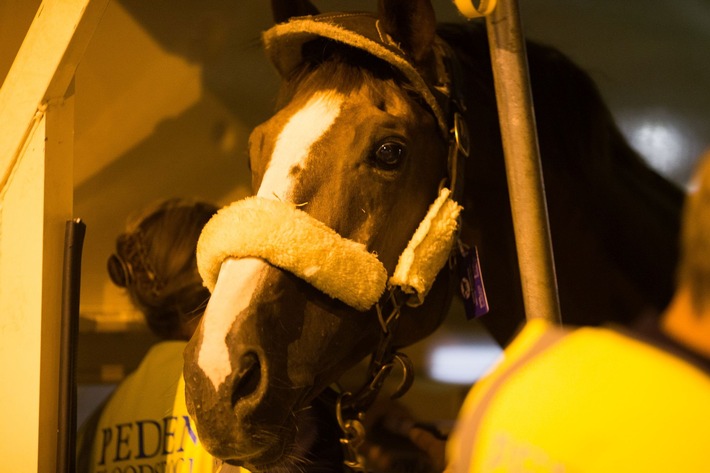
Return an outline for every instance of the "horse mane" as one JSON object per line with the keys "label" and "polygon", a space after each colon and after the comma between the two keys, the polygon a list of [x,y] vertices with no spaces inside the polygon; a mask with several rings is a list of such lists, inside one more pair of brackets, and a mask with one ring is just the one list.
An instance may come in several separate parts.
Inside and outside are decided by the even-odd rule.
{"label": "horse mane", "polygon": [[644,288],[657,307],[662,308],[670,301],[675,285],[674,277],[678,255],[678,238],[684,193],[680,188],[653,170],[631,146],[621,132],[595,84],[588,75],[560,52],[538,44],[530,43],[531,79],[537,100],[550,106],[541,108],[538,117],[542,148],[548,153],[550,161],[561,160],[553,164],[559,169],[564,167],[574,185],[584,185],[579,190],[580,204],[599,231],[599,236],[614,259]]}
{"label": "horse mane", "polygon": [[[650,168],[637,152],[632,149],[620,131],[598,89],[589,75],[558,50],[528,40],[527,52],[543,171],[546,179],[566,188],[565,194],[582,214],[610,257],[639,288],[658,311],[664,308],[673,294],[681,210],[684,194],[682,190]],[[465,92],[473,126],[480,132],[472,140],[476,159],[497,159],[496,171],[504,174],[502,150],[486,29],[482,23],[470,22],[466,24],[441,24],[438,32],[454,49],[464,69]],[[494,179],[467,172],[467,182]],[[488,186],[477,181],[477,198],[485,198],[480,189]],[[560,204],[552,201],[562,196],[548,194],[548,206]],[[475,150],[484,147],[479,158]]]}

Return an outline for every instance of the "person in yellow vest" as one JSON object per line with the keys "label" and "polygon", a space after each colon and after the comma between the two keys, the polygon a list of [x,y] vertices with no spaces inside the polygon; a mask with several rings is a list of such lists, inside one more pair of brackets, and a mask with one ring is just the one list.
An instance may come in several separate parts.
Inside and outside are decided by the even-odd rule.
{"label": "person in yellow vest", "polygon": [[687,197],[681,236],[681,259],[677,275],[677,291],[669,306],[656,322],[640,324],[633,332],[615,327],[577,328],[554,326],[542,320],[530,320],[506,349],[502,360],[492,372],[471,389],[460,412],[456,429],[447,446],[448,472],[576,472],[591,473],[710,472],[708,441],[710,437],[710,156],[709,152],[702,161],[694,184]]}
{"label": "person in yellow vest", "polygon": [[97,473],[155,473],[160,472],[197,473],[218,471],[220,464],[201,447],[194,424],[186,411],[182,373],[184,348],[200,320],[210,296],[197,271],[195,255],[197,242],[203,226],[218,209],[210,204],[179,199],[169,199],[149,208],[116,239],[116,252],[108,258],[108,272],[113,283],[125,289],[133,304],[142,312],[149,328],[163,340],[150,348],[136,370],[120,383],[108,400],[83,426],[79,442],[78,471]]}

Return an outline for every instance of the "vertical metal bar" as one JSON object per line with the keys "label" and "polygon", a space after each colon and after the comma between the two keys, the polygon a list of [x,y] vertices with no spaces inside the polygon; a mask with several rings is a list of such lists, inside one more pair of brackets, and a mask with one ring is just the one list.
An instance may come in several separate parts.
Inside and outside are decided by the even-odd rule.
{"label": "vertical metal bar", "polygon": [[63,473],[72,473],[76,471],[75,463],[76,453],[76,415],[77,411],[76,368],[79,316],[79,309],[82,251],[85,232],[85,225],[79,218],[66,222],[65,237],[62,290],[62,316],[60,350],[60,358],[58,432],[57,471]]}
{"label": "vertical metal bar", "polygon": [[539,153],[524,37],[517,0],[498,0],[497,4],[486,20],[506,166],[507,176],[526,314],[528,319],[543,318],[558,324],[561,320],[549,225]]}

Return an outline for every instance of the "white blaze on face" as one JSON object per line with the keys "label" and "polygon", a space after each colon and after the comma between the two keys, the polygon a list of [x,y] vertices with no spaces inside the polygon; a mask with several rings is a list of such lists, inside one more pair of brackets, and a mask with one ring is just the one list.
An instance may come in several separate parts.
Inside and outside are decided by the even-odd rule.
{"label": "white blaze on face", "polygon": [[[226,338],[238,315],[248,308],[266,265],[261,259],[251,258],[238,259],[228,259],[223,263],[209,303],[203,318],[203,338],[198,356],[198,364],[211,381],[216,390],[232,372]],[[288,200],[291,196],[294,186],[292,170],[298,167],[304,169],[311,148],[331,127],[340,113],[344,99],[344,95],[331,91],[315,93],[305,105],[289,119],[276,141],[275,147],[257,195],[264,198]]]}
{"label": "white blaze on face", "polygon": [[216,390],[231,372],[229,353],[226,344],[226,336],[234,322],[237,315],[247,308],[251,300],[251,296],[257,287],[264,264],[262,260],[254,258],[244,258],[242,259],[228,259],[222,264],[218,278],[206,311],[203,317],[203,338],[198,356],[198,364],[212,382]]}
{"label": "white blaze on face", "polygon": [[294,186],[291,171],[298,167],[304,170],[311,148],[331,127],[340,113],[344,99],[344,95],[331,91],[322,91],[314,94],[308,101],[305,106],[291,117],[277,138],[273,153],[257,194],[260,197],[285,200],[289,200]]}

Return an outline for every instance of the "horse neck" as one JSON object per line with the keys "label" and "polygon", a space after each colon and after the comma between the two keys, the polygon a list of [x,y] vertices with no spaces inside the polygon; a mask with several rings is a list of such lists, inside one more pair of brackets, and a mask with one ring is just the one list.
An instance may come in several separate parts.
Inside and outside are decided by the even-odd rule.
{"label": "horse neck", "polygon": [[[551,229],[564,320],[584,324],[613,320],[626,322],[648,308],[661,310],[672,293],[677,238],[682,192],[647,166],[625,141],[591,79],[558,51],[528,42],[528,56]],[[497,339],[504,342],[523,319],[523,313],[504,163],[485,29],[479,27],[448,26],[439,32],[456,50],[464,67],[469,126],[475,148],[466,164],[465,227],[469,242],[479,244],[484,277],[491,301],[491,315],[484,318],[498,333]],[[494,317],[503,317],[507,322],[489,322]]]}

